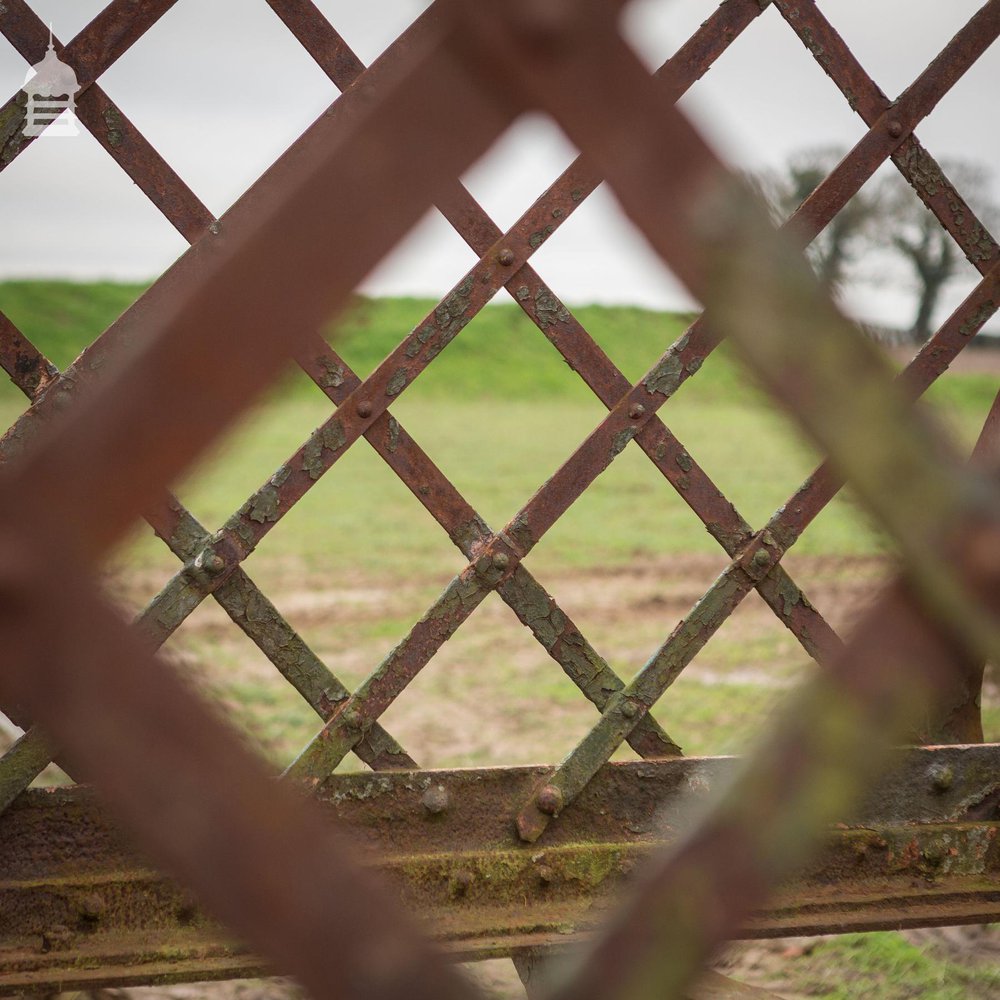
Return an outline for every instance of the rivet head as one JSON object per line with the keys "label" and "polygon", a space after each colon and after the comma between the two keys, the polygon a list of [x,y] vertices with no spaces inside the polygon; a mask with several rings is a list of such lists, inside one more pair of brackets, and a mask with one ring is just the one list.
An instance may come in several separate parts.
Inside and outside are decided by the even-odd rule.
{"label": "rivet head", "polygon": [[626,718],[634,718],[638,713],[638,707],[634,702],[626,701],[621,704],[621,714]]}
{"label": "rivet head", "polygon": [[371,416],[373,410],[371,401],[363,400],[357,404],[357,413],[361,418],[366,419]]}
{"label": "rivet head", "polygon": [[630,406],[628,413],[629,417],[634,420],[637,420],[646,414],[646,410],[642,404],[636,403]]}
{"label": "rivet head", "polygon": [[562,808],[564,801],[563,793],[556,785],[546,785],[539,792],[536,799],[537,808],[543,813],[547,815],[554,816],[558,814]]}
{"label": "rivet head", "polygon": [[935,764],[929,770],[929,776],[931,780],[932,787],[939,792],[944,792],[951,788],[954,780],[954,773],[952,767],[947,764]]}
{"label": "rivet head", "polygon": [[42,932],[42,952],[67,950],[72,945],[73,935],[69,928],[64,925],[57,924]]}
{"label": "rivet head", "polygon": [[106,905],[104,899],[96,893],[92,893],[87,895],[80,901],[79,910],[81,917],[89,921],[96,921],[100,919],[106,911]]}
{"label": "rivet head", "polygon": [[506,570],[509,565],[509,557],[506,552],[495,552],[492,556],[492,563],[494,567],[499,570]]}
{"label": "rivet head", "polygon": [[759,548],[754,554],[752,562],[758,566],[768,566],[772,561],[772,555],[766,548]]}
{"label": "rivet head", "polygon": [[515,256],[512,250],[508,248],[503,248],[498,255],[498,262],[503,266],[508,267],[514,264]]}
{"label": "rivet head", "polygon": [[450,798],[448,793],[444,786],[440,785],[428,787],[421,800],[424,807],[429,814],[434,815],[438,815],[443,813],[448,809],[450,802]]}
{"label": "rivet head", "polygon": [[887,130],[890,136],[894,138],[899,138],[903,132],[903,125],[897,120],[888,121]]}
{"label": "rivet head", "polygon": [[922,850],[923,859],[931,866],[936,867],[942,863],[945,857],[945,853],[941,845],[937,844],[931,844]]}

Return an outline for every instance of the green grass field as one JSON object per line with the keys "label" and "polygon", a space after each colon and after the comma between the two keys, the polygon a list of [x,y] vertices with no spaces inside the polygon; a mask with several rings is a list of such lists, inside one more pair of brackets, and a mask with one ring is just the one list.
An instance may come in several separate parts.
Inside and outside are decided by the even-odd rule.
{"label": "green grass field", "polygon": [[[604,409],[539,332],[511,305],[486,309],[393,406],[393,413],[494,528],[504,525],[601,419]],[[270,595],[330,585],[393,589],[405,580],[409,602],[385,601],[381,612],[352,625],[348,641],[365,648],[367,661],[344,675],[354,683],[407,628],[465,562],[419,501],[362,441],[286,516],[246,565]],[[701,522],[633,445],[590,488],[531,554],[527,564],[545,583],[553,576],[626,571],[652,564],[661,572],[687,575],[690,560],[704,565],[692,601],[727,562]],[[751,384],[723,346],[661,411],[672,430],[752,525],[762,525],[815,466],[817,457],[788,420]],[[215,530],[332,411],[328,400],[300,373],[291,372],[216,445],[178,492],[207,527]],[[724,628],[697,662],[713,670],[713,683],[699,683],[695,670],[671,694],[679,718],[692,721],[683,744],[694,752],[745,748],[747,739],[732,732],[733,705],[760,704],[762,713],[778,698],[731,674],[749,665],[792,674],[806,659],[785,631],[768,619],[766,628]],[[141,292],[141,286],[15,282],[0,284],[0,307],[59,367],[65,366]],[[682,330],[690,318],[626,308],[585,307],[577,315],[630,380],[637,380]],[[841,560],[879,556],[886,548],[845,492],[820,515],[788,558],[815,560],[802,572],[818,587],[855,571]],[[431,301],[361,299],[332,336],[340,353],[364,377],[434,305]],[[988,375],[949,375],[931,394],[932,404],[967,447],[991,402],[996,380]],[[125,589],[137,608],[176,570],[175,560],[147,529],[141,529],[113,562],[135,584]],[[686,609],[682,603],[671,618],[623,613],[621,623],[587,622],[614,654],[617,632],[625,628],[644,643],[642,655],[629,649],[620,669],[632,673]],[[302,733],[276,726],[265,705],[280,695],[271,692],[251,715],[269,735],[262,743],[278,757],[290,753]],[[0,415],[9,423],[25,405],[16,390],[5,385]],[[558,675],[548,697],[574,704],[579,695]],[[501,648],[511,632],[506,620],[488,632],[491,648]],[[241,646],[212,649],[213,657],[238,659],[257,651]],[[202,636],[185,652],[198,660],[212,640]],[[254,701],[245,685],[234,705]],[[326,647],[335,640],[324,633],[315,642]]]}
{"label": "green grass field", "polygon": [[[420,504],[362,441],[288,515],[247,562],[247,569],[345,683],[356,685],[403,634],[465,562]],[[393,406],[393,413],[494,528],[502,526],[567,457],[602,417],[603,408],[544,338],[511,305],[486,309]],[[527,560],[529,568],[547,585],[613,665],[626,675],[636,670],[727,562],[714,540],[639,450],[632,445],[552,530]],[[556,760],[586,731],[594,712],[498,601],[486,603],[417,680],[413,699],[386,714],[385,724],[430,766]],[[761,525],[816,465],[817,457],[785,416],[775,411],[722,347],[661,412],[668,425],[752,524]],[[741,608],[665,698],[657,717],[690,753],[739,752],[751,747],[791,683],[809,670],[806,656],[766,609]],[[248,741],[278,763],[287,761],[316,730],[317,720],[256,650],[213,609],[200,609],[170,643],[170,653],[241,727]],[[217,528],[329,415],[331,405],[303,376],[290,372],[212,451],[177,490],[208,529]],[[893,935],[845,939],[822,947],[796,982],[813,996],[950,997],[991,995],[998,980],[916,952]],[[141,293],[141,286],[13,282],[0,284],[0,309],[61,368]],[[786,562],[805,582],[839,602],[886,571],[888,549],[846,493],[815,521]],[[586,307],[576,313],[630,380],[638,379],[683,329],[689,318],[629,308]],[[360,301],[333,334],[337,348],[361,376],[366,375],[435,304],[416,300]],[[177,570],[176,561],[145,528],[111,560],[110,587],[133,612]],[[997,391],[994,376],[951,374],[929,396],[932,405],[967,448]],[[26,402],[6,383],[0,391],[0,419],[11,424]],[[986,705],[988,734],[1000,734],[1000,710]],[[846,984],[836,985],[839,965],[852,970]]]}
{"label": "green grass field", "polygon": [[[487,309],[403,395],[392,411],[493,526],[506,521],[563,461],[602,417],[603,408],[545,340],[512,305]],[[752,524],[762,524],[815,465],[815,457],[785,417],[774,412],[722,347],[662,411],[671,429]],[[334,548],[339,562],[378,573],[423,565],[448,546],[437,527],[368,448],[353,448],[280,528],[280,545],[288,554],[322,564]],[[599,566],[653,554],[716,551],[716,544],[635,446],[631,448],[594,484],[531,558],[576,566]],[[290,373],[265,402],[254,408],[211,454],[212,476],[193,476],[179,490],[206,524],[214,528],[272,473],[330,411],[330,403],[300,374]],[[137,286],[18,282],[0,285],[0,308],[61,368],[142,290]],[[579,317],[629,379],[639,378],[685,326],[686,318],[634,309],[589,307],[578,310]],[[361,301],[336,333],[337,349],[364,376],[434,304],[417,300]],[[797,550],[817,554],[863,554],[881,550],[848,499],[838,498],[804,536]],[[947,378],[930,396],[960,437],[970,441],[992,398],[996,381],[986,374]],[[9,422],[24,404],[15,389],[0,396],[1,416]]]}

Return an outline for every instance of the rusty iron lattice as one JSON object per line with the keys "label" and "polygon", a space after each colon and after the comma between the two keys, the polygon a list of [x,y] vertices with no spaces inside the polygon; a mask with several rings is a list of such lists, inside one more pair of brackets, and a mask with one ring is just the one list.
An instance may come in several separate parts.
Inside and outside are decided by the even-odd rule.
{"label": "rusty iron lattice", "polygon": [[[598,941],[561,997],[679,996],[725,937],[989,920],[1000,910],[995,747],[934,748],[893,755],[892,741],[972,744],[982,739],[977,690],[985,657],[1000,650],[996,613],[997,494],[994,409],[970,467],[912,406],[1000,306],[1000,249],[913,131],[1000,33],[1000,0],[989,0],[895,102],[878,88],[812,0],[725,0],[653,78],[626,47],[614,22],[620,3],[524,0],[487,9],[461,0],[438,0],[368,69],[309,0],[267,0],[342,95],[220,220],[212,215],[99,86],[97,79],[174,5],[115,0],[59,54],[78,71],[78,117],[192,248],[62,374],[2,315],[0,363],[32,405],[0,441],[6,471],[0,487],[0,619],[9,666],[0,681],[3,708],[27,733],[1,760],[0,990],[209,978],[273,969],[293,973],[316,997],[458,997],[472,994],[402,912],[401,896],[457,957],[522,954],[559,943],[567,923]],[[442,527],[469,564],[356,691],[340,682],[241,568],[279,520],[362,435]],[[490,528],[390,413],[388,408],[503,287],[606,407],[609,414],[501,531]],[[703,523],[732,562],[630,682],[623,682],[522,562],[548,529],[633,440]],[[425,773],[378,720],[485,597],[495,589],[601,716],[558,768]],[[869,129],[778,234],[673,104],[761,15],[786,20]],[[801,253],[886,159],[893,162],[983,278],[895,382],[875,351],[818,290]],[[707,312],[632,386],[529,262],[602,181]],[[649,711],[753,588],[823,669],[759,755],[747,763],[686,760]],[[725,337],[830,457],[759,530],[753,530],[662,420],[658,412]],[[321,717],[322,730],[275,783],[151,652],[211,595]],[[316,331],[432,203],[479,257],[448,295],[363,382]],[[213,534],[166,489],[291,358],[334,403],[332,416]],[[782,567],[781,558],[847,479],[902,553],[903,576],[844,642]],[[523,110],[547,111],[584,153],[504,233],[456,179]],[[128,630],[95,594],[94,565],[141,514],[184,565]],[[56,755],[72,775],[89,780],[156,865],[177,878],[244,942],[238,946],[122,840],[86,789],[43,795],[26,788]],[[694,835],[681,838],[653,821],[688,788],[732,786]],[[0,30],[31,64],[42,58],[49,31],[23,0],[4,0]],[[0,110],[0,171],[25,151],[23,94]],[[609,905],[615,878],[650,853],[646,876],[618,910]],[[362,859],[347,832],[373,829],[373,816],[398,819],[374,836],[382,851]],[[349,752],[383,775],[332,775]],[[101,474],[121,453],[136,456],[108,488]],[[851,820],[813,861],[819,837],[836,821]],[[626,740],[645,761],[607,764]],[[856,797],[877,779],[880,791],[860,807]],[[913,877],[933,878],[933,887],[915,894]],[[446,805],[461,796],[466,819]]]}

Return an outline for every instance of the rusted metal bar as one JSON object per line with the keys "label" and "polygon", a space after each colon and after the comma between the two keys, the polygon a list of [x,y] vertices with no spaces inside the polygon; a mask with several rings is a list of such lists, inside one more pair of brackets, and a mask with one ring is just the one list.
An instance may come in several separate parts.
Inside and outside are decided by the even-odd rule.
{"label": "rusted metal bar", "polygon": [[[242,512],[228,524],[229,538],[221,537],[215,548],[216,557],[226,561],[242,558],[278,518],[312,483],[303,476],[295,477],[295,468],[308,464],[309,480],[331,465],[357,436],[356,431],[344,430],[342,418],[339,411],[317,432],[309,443],[245,504]],[[727,17],[720,17],[706,27],[693,44],[682,50],[675,62],[664,68],[672,96],[679,96],[687,82],[706,68],[705,57],[714,58],[718,51],[710,45],[706,45],[706,39],[724,39],[723,45],[733,38],[736,29],[731,16],[734,10],[744,26],[755,16],[746,6],[741,12],[734,6]],[[191,573],[184,573],[176,578],[159,597],[147,618],[161,621],[165,630],[170,631],[190,612],[213,584],[210,578],[195,579]],[[595,676],[595,659],[586,648],[579,650],[573,640],[572,623],[568,623],[570,630],[565,641],[552,648],[550,638],[544,643],[558,652],[563,649],[571,654],[574,662],[584,657],[584,670],[575,669],[569,674],[579,682],[585,678],[590,692],[599,691],[598,708],[606,703],[608,689],[603,669],[600,676]],[[323,37],[314,23],[308,35],[314,39],[323,38],[320,50],[328,58],[345,59],[345,46],[330,28],[333,37]],[[490,272],[480,265],[484,273],[478,277],[475,270],[466,276],[442,307],[447,306],[451,316],[455,311],[452,300],[459,298],[462,288],[492,285]],[[416,336],[412,335],[380,368],[379,372],[392,373],[393,379],[400,370],[394,365],[400,356],[413,356],[421,325]],[[543,594],[527,599],[531,620],[542,625],[546,634],[550,631],[551,612],[538,619],[538,596],[544,597],[542,607],[549,607],[552,600]],[[582,200],[583,192],[577,183],[579,170],[571,168],[557,184],[556,188],[570,188],[575,204]],[[526,571],[520,570],[500,589],[515,596],[528,581]],[[645,741],[646,752],[670,750],[672,746],[661,732],[653,734],[653,742]],[[537,204],[514,230],[533,230],[538,223],[525,221],[539,216]],[[304,7],[298,3],[290,18],[303,31]],[[342,436],[345,442],[327,455],[320,443],[334,438],[339,442]],[[324,357],[321,377],[328,377],[331,364],[341,373],[343,366]],[[364,394],[378,398],[380,392],[371,389],[371,382],[380,376],[377,371],[364,386]],[[463,314],[460,325],[456,316],[452,336],[462,328],[471,316]],[[558,209],[551,212],[554,218],[564,218],[570,213]],[[363,399],[358,405],[365,408],[370,416],[375,409]],[[320,457],[312,464],[304,463],[307,456],[317,452]],[[411,381],[420,370],[416,364],[406,374]],[[539,242],[533,236],[528,239],[529,249],[535,249]],[[335,76],[335,81],[343,88],[349,81]],[[429,316],[422,326],[425,331],[432,320]],[[277,10],[284,10],[284,4],[273,4]],[[235,554],[224,550],[233,547],[237,550]],[[160,642],[165,636],[165,632],[156,636]],[[650,729],[650,723],[644,723],[642,729]],[[503,242],[516,243],[508,236]],[[523,609],[526,600],[522,597],[520,603]],[[518,613],[524,622],[524,610]],[[674,69],[675,65],[680,66],[684,72]]]}
{"label": "rusted metal bar", "polygon": [[[179,684],[172,669],[149,655],[143,640],[93,594],[93,577],[48,537],[33,537],[20,526],[5,529],[1,608],[8,661],[0,682],[4,697],[21,701],[58,737],[80,774],[97,781],[103,798],[157,862],[193,888],[205,905],[279,969],[296,976],[315,997],[469,997],[471,989],[443,966],[400,912],[394,896],[356,864],[356,852],[297,790],[274,781],[268,768],[223,727],[209,708]],[[336,950],[329,949],[330,934],[340,942]],[[58,564],[58,577],[48,570]]]}
{"label": "rusted metal bar", "polygon": [[[323,808],[385,879],[405,906],[455,959],[494,957],[565,946],[570,927],[576,939],[589,937],[606,917],[623,889],[635,885],[652,853],[681,838],[692,798],[704,800],[739,774],[742,762],[728,757],[605,765],[586,792],[565,814],[542,851],[521,845],[506,819],[544,772],[538,767],[337,776],[318,794]],[[269,968],[210,921],[182,890],[153,870],[120,833],[90,792],[76,789],[26,795],[0,822],[0,992],[63,983],[63,989],[264,974]],[[1000,909],[1000,856],[996,851],[997,747],[964,747],[900,752],[899,765],[852,815],[842,814],[826,849],[805,871],[780,887],[771,903],[741,926],[738,935],[751,938],[994,919]]]}
{"label": "rusted metal bar", "polygon": [[[329,133],[336,115],[317,126],[293,159],[270,173],[272,197],[258,202],[253,222],[242,221],[238,207],[223,227],[222,246],[195,255],[205,271],[198,282],[190,280],[190,255],[159,288],[188,291],[175,312],[145,318],[161,335],[106,384],[105,394],[76,407],[68,420],[8,469],[0,506],[18,534],[5,549],[7,590],[18,599],[5,602],[11,654],[2,682],[6,696],[24,700],[70,746],[84,773],[99,776],[103,792],[167,865],[191,882],[220,914],[319,996],[349,995],[374,985],[373,996],[462,996],[467,988],[443,971],[373,887],[344,859],[295,793],[265,781],[265,773],[112,615],[86,593],[92,583],[84,567],[117,536],[140,507],[194,456],[273,370],[294,340],[275,346],[266,335],[283,319],[292,335],[309,330],[428,203],[438,171],[456,174],[508,123],[510,108],[499,110],[447,60],[443,50],[431,44],[409,54],[383,84],[380,104],[360,112],[338,136]],[[170,406],[170,394],[188,373],[193,350],[196,366],[169,446],[152,455],[135,450],[147,415]],[[412,145],[417,133],[434,151],[434,160],[364,164],[359,175],[345,143]],[[201,392],[212,387],[198,369],[226,359],[227,338],[257,351],[230,373],[227,399],[202,399]],[[103,520],[84,543],[57,515],[103,502]],[[113,467],[115,454],[134,459],[117,479],[114,497],[83,481],[84,468]],[[268,279],[295,292],[296,315],[265,302]],[[327,948],[331,933],[352,951],[349,970]],[[59,469],[63,503],[48,496],[49,469]],[[343,264],[330,287],[319,291],[315,275]],[[363,206],[377,190],[384,202],[374,222]],[[326,253],[331,226],[351,249]],[[65,627],[37,639],[51,614]],[[475,122],[457,136],[449,114]],[[149,801],[149,773],[157,773],[156,795]],[[49,564],[63,568],[58,580],[49,579]],[[392,181],[405,168],[407,188]],[[310,161],[323,159],[330,165],[321,171]],[[142,748],[123,756],[123,746]]]}
{"label": "rusted metal bar", "polygon": [[[585,637],[573,621],[524,567],[520,567],[496,589],[502,598],[598,710],[603,710],[610,696],[625,685]],[[438,522],[466,557],[472,559],[494,536],[489,527],[392,416],[386,413],[365,432],[366,439]],[[317,335],[314,351],[301,353],[297,361],[335,403],[354,392],[361,382],[346,363]],[[648,719],[630,734],[630,745],[644,758],[678,754],[680,749],[654,720]],[[338,372],[335,379],[328,378],[332,370]]]}
{"label": "rusted metal bar", "polygon": [[[991,268],[1000,253],[1000,248],[962,196],[914,135],[909,134],[892,154],[893,161],[921,198],[959,245],[970,262],[983,274]],[[895,107],[866,72],[840,36],[812,0],[774,0],[774,5],[844,95],[852,109],[870,126]],[[974,44],[981,26],[962,32],[965,41],[958,50],[950,49],[935,62],[949,73],[948,62],[952,59],[963,62],[970,57],[969,46]],[[892,115],[887,126],[902,135],[905,131],[903,120]],[[990,25],[982,25],[983,40],[989,40]],[[972,21],[987,17],[985,6]]]}
{"label": "rusted metal bar", "polygon": [[[55,50],[76,71],[81,87],[76,106],[77,117],[183,237],[191,243],[204,234],[215,221],[212,214],[95,81],[177,2],[169,0],[139,5],[118,0],[107,7],[64,48],[54,37]],[[30,64],[41,60],[48,42],[48,30],[39,17],[21,0],[14,0],[0,17],[0,30]],[[24,135],[24,94],[16,94],[0,111],[0,171],[35,140]]]}
{"label": "rusted metal bar", "polygon": [[11,804],[51,763],[56,753],[48,737],[36,726],[25,732],[0,758],[0,815],[8,808]]}
{"label": "rusted metal bar", "polygon": [[41,393],[58,373],[56,369],[14,325],[7,316],[0,312],[0,365],[19,389],[30,399]]}
{"label": "rusted metal bar", "polygon": [[[349,696],[349,691],[322,662],[239,567],[212,594],[243,632],[256,644],[324,721],[331,716],[335,703]],[[192,564],[187,571],[196,577],[210,578],[218,574],[218,567],[205,552],[212,539],[209,533],[176,498],[168,494],[145,513],[148,522],[176,556]],[[43,392],[58,370],[0,313],[0,362],[18,387],[31,399]],[[56,750],[48,737],[33,727],[16,753],[0,756],[0,813],[55,758]],[[415,762],[381,726],[373,726],[356,749],[360,759],[375,769],[416,767]],[[146,614],[136,623],[149,635],[154,632]],[[15,710],[16,720],[27,725]]]}
{"label": "rusted metal bar", "polygon": [[[970,743],[983,741],[984,735],[981,709],[983,680],[986,664],[982,657],[966,655],[955,664],[953,688],[931,708],[921,726],[921,735],[926,737],[925,742],[942,744],[959,740]],[[987,471],[1000,468],[1000,394],[997,395],[989,411],[980,434],[973,449],[970,461],[974,466]]]}
{"label": "rusted metal bar", "polygon": [[[415,222],[443,167],[458,173],[509,121],[513,108],[499,109],[480,90],[463,84],[463,71],[429,47],[408,51],[411,68],[402,82],[398,64],[375,66],[366,77],[369,87],[353,88],[307,131],[295,149],[272,167],[251,198],[243,197],[225,217],[218,238],[196,244],[126,317],[143,322],[147,346],[130,364],[119,366],[116,382],[105,381],[101,402],[73,406],[73,419],[33,450],[22,470],[42,485],[53,469],[59,469],[59,491],[36,490],[52,524],[64,523],[76,507],[101,506],[103,518],[84,539],[74,539],[91,558],[118,537],[137,510],[154,500],[156,485],[177,474],[206,444],[206,430],[220,428],[287,357],[296,340],[320,325],[332,304],[343,300],[383,248]],[[359,172],[356,151],[388,134],[417,139],[417,123],[440,127],[449,115],[469,115],[475,126],[459,151],[453,141],[430,158],[383,159]],[[89,471],[107,456],[130,454],[128,477],[119,476],[114,496],[108,497]],[[304,274],[328,273],[329,281],[309,283],[292,313],[270,294],[275,282],[297,288]],[[174,413],[170,439],[152,448],[149,430],[164,411]],[[244,361],[227,369],[230,392],[219,394],[216,373],[228,364],[235,349]],[[350,247],[327,239],[332,229],[359,234],[359,244]],[[383,101],[368,109],[370,87],[380,82]],[[364,206],[376,195],[384,207],[373,219]],[[183,405],[174,397],[183,383]],[[286,338],[274,338],[277,329],[286,330]],[[122,318],[117,335],[129,328]]]}
{"label": "rusted metal bar", "polygon": [[[602,760],[607,760],[621,742],[622,734],[657,701],[752,588],[754,576],[768,573],[843,485],[843,479],[827,461],[815,471],[786,504],[779,508],[747,549],[720,576],[622,693],[619,699],[555,773],[542,783],[517,818],[524,837],[535,840],[549,823],[550,815],[538,809],[538,797],[544,792],[550,798],[554,787],[561,802],[570,803]],[[987,301],[1000,274],[1000,266],[977,287],[932,340],[927,343],[899,377],[901,389],[911,397],[919,395],[988,317],[982,315],[982,302]],[[928,713],[916,733],[919,742],[957,742],[981,737],[981,731],[966,719],[960,724],[947,708],[947,699],[941,698],[940,714]],[[790,616],[805,598],[795,589],[781,588],[783,614]]]}
{"label": "rusted metal bar", "polygon": [[[946,584],[929,579],[920,544],[957,562],[963,553],[940,545],[940,535],[951,530],[956,516],[974,509],[956,489],[931,485],[936,464],[924,451],[920,435],[905,422],[905,396],[892,388],[862,341],[822,298],[805,263],[770,232],[763,212],[735,189],[728,194],[720,165],[680,115],[663,105],[620,38],[595,16],[580,40],[589,44],[528,68],[509,39],[504,56],[511,66],[522,65],[542,100],[581,145],[604,164],[624,206],[668,262],[698,290],[709,291],[726,333],[735,336],[769,386],[795,409],[813,434],[866,483],[865,498],[897,535],[903,535],[904,553],[925,600],[964,634],[971,647],[997,648],[994,622],[955,599],[967,587],[938,563]],[[804,855],[811,821],[856,788],[851,780],[827,789],[827,801],[817,802],[808,785],[827,769],[855,764],[858,776],[872,776],[882,759],[880,736],[901,731],[926,698],[949,681],[956,645],[953,635],[942,633],[911,597],[900,590],[890,598],[890,638],[863,634],[835,670],[819,679],[795,719],[788,722],[718,815],[701,827],[701,836],[661,868],[564,994],[568,997],[677,995],[711,947],[732,928],[734,916],[759,901],[771,879]],[[866,452],[854,434],[855,455],[845,450],[857,414],[837,426],[846,409],[824,366],[839,364],[863,375],[865,391],[853,399],[868,421],[893,432]],[[880,460],[904,475],[904,487],[930,486],[927,510],[909,502],[899,511],[885,511],[881,493],[889,485],[876,468]],[[765,801],[784,835],[780,854],[745,828]],[[581,71],[598,57],[632,97],[627,108],[615,93],[598,92]],[[912,642],[914,634],[922,638],[906,698],[890,695],[903,679],[898,647]],[[643,157],[620,159],[622,118],[634,129],[643,123]],[[822,334],[811,355],[795,344],[795,324],[804,321]],[[586,122],[564,97],[571,89],[590,98]],[[805,761],[782,789],[776,780],[782,761]],[[680,166],[680,191],[652,183],[654,172],[664,177]],[[664,233],[661,225],[670,216],[693,245],[685,254],[677,233]],[[947,468],[956,467],[946,447],[932,436],[930,447]],[[686,201],[694,194],[708,217],[698,226]],[[796,383],[781,350],[794,350]],[[524,25],[508,13],[508,26],[524,33]],[[802,810],[806,795],[813,809]]]}
{"label": "rusted metal bar", "polygon": [[[80,87],[79,96],[92,86],[99,76],[111,66],[176,4],[177,0],[148,0],[140,5],[128,0],[112,0],[65,48],[53,37],[54,48],[61,59],[73,67]],[[4,9],[0,14],[0,32],[30,64],[40,61],[48,44],[48,28],[24,0],[5,0]]]}
{"label": "rusted metal bar", "polygon": [[[853,194],[891,147],[892,137],[878,128],[861,141],[855,151],[861,166],[854,165],[853,154],[847,157],[844,168],[826,180],[789,223],[790,232],[801,240],[830,218]],[[739,573],[731,567],[706,599],[675,632],[678,649],[667,652],[668,662],[664,663],[664,650],[647,665],[646,677],[669,683],[688,659],[680,650],[680,646],[687,646],[691,656],[707,637],[701,630],[702,623],[708,631],[720,624],[749,588],[738,584]],[[646,413],[637,420],[640,427],[648,417],[701,361],[718,341],[700,320],[679,343],[692,357],[668,354],[643,382],[657,390],[642,394],[635,389],[627,399],[630,412]],[[679,262],[672,259],[674,266],[696,284],[704,281],[704,265],[689,254],[685,257],[684,221],[691,228],[690,206],[698,200],[691,192],[710,185],[706,180],[690,179],[687,189],[670,188],[675,213],[665,212],[660,219],[650,219],[648,198],[632,206],[633,216],[640,223],[657,230],[661,251],[669,250],[686,258]],[[784,550],[783,541],[768,525],[745,551],[742,569],[763,576]],[[642,718],[645,701],[640,699],[635,703],[625,700],[627,715],[621,718],[617,711],[597,724],[608,731],[603,744],[609,754],[620,742],[619,730],[627,731],[629,719]],[[927,74],[922,74],[899,103],[896,111],[911,120],[921,111],[932,107],[934,94],[927,84]],[[581,484],[586,460],[581,454],[596,442],[593,436],[545,487],[550,494],[559,492],[558,481]],[[685,128],[675,128],[675,135],[661,144],[662,166],[676,163],[680,150],[689,147],[692,141]],[[537,836],[549,816],[531,805],[518,820],[527,836]],[[579,46],[561,49],[564,61],[572,59],[577,70],[588,63],[588,56]],[[583,753],[574,762],[588,761],[573,785],[586,780],[586,775],[601,757]],[[609,419],[615,431],[626,436],[628,423],[619,407]],[[577,114],[581,129],[594,128],[591,108],[586,121],[567,99],[567,113]],[[621,115],[616,113],[606,116],[605,127],[619,131],[623,128]],[[530,523],[528,533],[535,540],[551,521]],[[785,608],[795,607],[801,597],[792,590],[784,603]],[[958,40],[951,42],[946,52],[963,45],[969,33],[960,33]],[[636,66],[631,85],[632,89],[641,84],[644,75]],[[715,160],[705,146],[698,154],[703,162],[710,164]],[[607,149],[627,141],[617,134],[605,144]],[[510,59],[516,59],[520,46],[510,44]],[[718,166],[708,166],[705,171],[720,176]],[[612,170],[612,158],[609,154],[603,166]],[[993,32],[999,30],[995,19],[988,26]],[[648,175],[644,181],[649,189],[654,182]],[[565,798],[570,789],[569,783],[561,790]],[[620,439],[611,437],[612,449]]]}
{"label": "rusted metal bar", "polygon": [[994,468],[1000,464],[1000,393],[998,393],[988,413],[981,431],[978,437],[972,453],[972,461],[986,468]]}

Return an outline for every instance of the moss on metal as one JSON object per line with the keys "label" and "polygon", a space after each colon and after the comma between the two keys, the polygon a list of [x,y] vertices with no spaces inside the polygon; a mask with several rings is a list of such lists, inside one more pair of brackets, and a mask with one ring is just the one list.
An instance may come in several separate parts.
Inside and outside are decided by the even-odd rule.
{"label": "moss on metal", "polygon": [[331,463],[324,455],[324,451],[334,453],[343,448],[346,442],[346,436],[341,419],[334,417],[311,435],[308,441],[302,450],[302,471],[308,473],[311,479],[316,480],[329,468]]}
{"label": "moss on metal", "polygon": [[552,292],[543,285],[537,289],[535,296],[534,314],[540,329],[545,330],[557,323],[563,324],[568,323],[571,317],[568,311]]}
{"label": "moss on metal", "polygon": [[268,484],[258,490],[246,508],[248,517],[253,521],[260,523],[275,522],[280,518],[280,495],[278,489],[272,485]]}
{"label": "moss on metal", "polygon": [[27,95],[21,91],[15,100],[5,108],[0,110],[0,165],[5,167],[16,158],[25,142],[23,131],[26,119],[26,111]]}
{"label": "moss on metal", "polygon": [[120,147],[124,140],[124,122],[120,113],[117,108],[110,106],[103,111],[103,117],[106,127],[106,137],[109,145],[114,148]]}
{"label": "moss on metal", "polygon": [[344,385],[346,373],[343,365],[327,354],[320,354],[315,359],[315,363],[322,373],[315,379],[321,387],[327,389],[339,388]]}
{"label": "moss on metal", "polygon": [[683,379],[683,367],[677,352],[673,347],[658,363],[645,378],[643,383],[649,392],[658,394],[668,397],[674,393]]}

